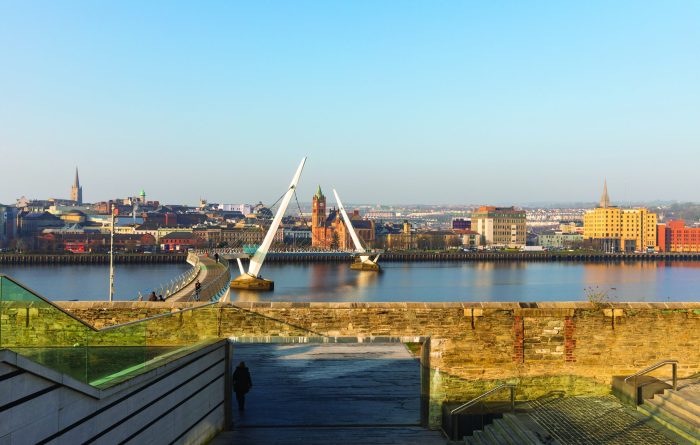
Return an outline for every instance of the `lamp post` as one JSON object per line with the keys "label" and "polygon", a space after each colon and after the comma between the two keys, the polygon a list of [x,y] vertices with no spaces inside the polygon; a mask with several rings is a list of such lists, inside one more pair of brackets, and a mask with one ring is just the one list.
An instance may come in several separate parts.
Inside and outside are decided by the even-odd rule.
{"label": "lamp post", "polygon": [[114,236],[115,214],[115,209],[113,203],[111,206],[111,220],[110,243],[110,260],[109,283],[109,302],[113,302],[114,288]]}

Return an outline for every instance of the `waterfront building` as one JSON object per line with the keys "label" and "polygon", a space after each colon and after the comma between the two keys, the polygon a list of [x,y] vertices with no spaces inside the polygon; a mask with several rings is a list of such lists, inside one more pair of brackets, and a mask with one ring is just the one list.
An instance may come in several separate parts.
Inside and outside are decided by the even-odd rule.
{"label": "waterfront building", "polygon": [[480,245],[507,247],[510,248],[520,248],[526,245],[526,211],[509,207],[481,206],[472,214],[471,223],[472,229],[481,235]]}
{"label": "waterfront building", "polygon": [[[202,246],[213,247],[225,247],[238,248],[246,245],[253,246],[260,245],[265,237],[266,229],[258,225],[242,225],[234,227],[219,227],[197,228],[191,229],[194,236],[201,240]],[[273,243],[280,244],[284,242],[284,230],[281,226],[276,232],[273,238]]]}
{"label": "waterfront building", "polygon": [[296,226],[294,227],[287,227],[283,228],[284,243],[289,245],[300,246],[310,246],[312,242],[312,230],[308,227],[302,227]]}
{"label": "waterfront building", "polygon": [[249,204],[218,204],[217,209],[226,212],[239,212],[244,215],[247,215],[253,213],[253,206]]}
{"label": "waterfront building", "polygon": [[369,210],[365,215],[365,219],[384,220],[394,220],[397,216],[396,212],[392,211],[376,210]]}
{"label": "waterfront building", "polygon": [[[111,235],[104,233],[89,233],[75,229],[76,230],[67,229],[65,230],[47,230],[43,233],[35,238],[34,249],[43,252],[54,252],[69,251],[75,253],[106,253],[110,250]],[[148,234],[114,234],[114,241],[115,251],[134,252],[139,252],[153,249],[156,244],[154,237]]]}
{"label": "waterfront building", "polygon": [[471,230],[471,221],[464,218],[453,218],[452,223],[452,229],[455,230]]}
{"label": "waterfront building", "polygon": [[560,232],[548,233],[542,233],[538,235],[538,245],[548,249],[559,249],[575,247],[583,242],[584,238],[582,234],[574,233],[565,233],[558,231]]}
{"label": "waterfront building", "polygon": [[16,207],[4,205],[0,204],[0,247],[2,247],[17,236],[17,230],[16,217],[18,211]]}
{"label": "waterfront building", "polygon": [[191,232],[177,231],[179,232],[172,232],[160,238],[159,242],[161,250],[168,252],[169,251],[175,251],[188,250],[194,248],[200,247],[201,243],[199,239]]}
{"label": "waterfront building", "polygon": [[658,248],[660,252],[696,253],[700,251],[700,227],[685,227],[685,220],[675,220],[667,223],[658,225]]}
{"label": "waterfront building", "polygon": [[[326,215],[326,198],[319,185],[315,194],[312,199],[312,246],[329,249],[339,249],[343,250],[354,249],[351,237],[339,212],[337,209],[332,209]],[[358,210],[354,210],[349,216],[356,233],[365,246],[372,246],[376,240],[375,227],[374,221],[362,219]]]}
{"label": "waterfront building", "polygon": [[82,205],[83,201],[82,196],[82,188],[80,185],[78,172],[78,168],[76,167],[74,182],[71,189],[71,201],[75,202],[78,205]]}
{"label": "waterfront building", "polygon": [[18,218],[18,230],[20,235],[25,236],[32,236],[41,233],[44,229],[51,228],[63,227],[64,223],[61,219],[45,211],[43,212],[35,212],[20,214]]}
{"label": "waterfront building", "polygon": [[573,221],[569,222],[562,222],[559,227],[559,231],[565,234],[578,234],[583,235],[584,228],[582,222],[578,221]]}
{"label": "waterfront building", "polygon": [[416,243],[417,239],[412,230],[411,224],[406,220],[403,221],[402,231],[399,233],[388,233],[386,236],[386,248],[393,250],[413,250],[417,248],[417,244]]}
{"label": "waterfront building", "polygon": [[645,208],[623,209],[611,205],[607,189],[607,185],[605,181],[603,194],[598,207],[587,212],[584,216],[584,239],[592,242],[595,247],[608,252],[616,252],[620,251],[629,252],[652,250],[657,250],[657,215]]}
{"label": "waterfront building", "polygon": [[473,249],[478,247],[481,239],[480,235],[478,232],[471,230],[455,230],[454,232],[461,237],[462,242],[462,246],[466,248]]}
{"label": "waterfront building", "polygon": [[72,210],[65,213],[58,215],[61,220],[68,224],[84,224],[87,220],[86,214],[78,210]]}
{"label": "waterfront building", "polygon": [[462,247],[463,242],[462,235],[450,230],[429,230],[415,233],[414,235],[416,247],[421,250],[444,250]]}

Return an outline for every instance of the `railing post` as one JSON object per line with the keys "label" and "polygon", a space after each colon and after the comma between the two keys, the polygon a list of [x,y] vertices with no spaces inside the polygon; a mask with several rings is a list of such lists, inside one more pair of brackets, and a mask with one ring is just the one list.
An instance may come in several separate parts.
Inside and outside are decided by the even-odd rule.
{"label": "railing post", "polygon": [[453,432],[452,437],[453,440],[458,440],[459,429],[458,426],[458,418],[459,418],[458,414],[451,414],[452,432]]}
{"label": "railing post", "polygon": [[677,363],[673,362],[675,363],[672,363],[672,374],[673,390],[676,391],[677,389]]}

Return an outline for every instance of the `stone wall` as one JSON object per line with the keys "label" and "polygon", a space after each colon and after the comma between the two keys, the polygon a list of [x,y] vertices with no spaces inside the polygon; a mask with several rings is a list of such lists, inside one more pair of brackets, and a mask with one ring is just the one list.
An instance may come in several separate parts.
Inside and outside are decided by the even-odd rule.
{"label": "stone wall", "polygon": [[[552,391],[563,391],[570,395],[610,393],[612,376],[630,374],[659,360],[676,359],[680,361],[679,372],[681,377],[700,372],[700,303],[619,303],[605,307],[584,303],[304,303],[255,302],[217,305],[218,317],[213,316],[206,324],[215,324],[220,336],[235,337],[302,336],[353,337],[427,337],[431,339],[430,349],[432,424],[437,421],[437,407],[443,400],[454,401],[467,400],[505,381],[519,383],[517,398],[528,399],[543,396]],[[61,304],[80,318],[100,326],[122,322],[179,309],[180,305],[173,303],[119,303],[115,305],[73,302]],[[670,369],[660,369],[660,375],[670,374]]]}

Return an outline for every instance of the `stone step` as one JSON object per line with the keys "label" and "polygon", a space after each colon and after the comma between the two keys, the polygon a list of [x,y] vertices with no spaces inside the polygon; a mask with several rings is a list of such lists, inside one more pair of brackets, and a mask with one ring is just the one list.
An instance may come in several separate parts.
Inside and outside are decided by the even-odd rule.
{"label": "stone step", "polygon": [[501,441],[497,435],[494,428],[490,425],[487,425],[484,429],[484,434],[487,439],[489,443],[489,445],[505,445],[505,444],[501,442]]}
{"label": "stone step", "polygon": [[486,439],[485,439],[483,431],[479,430],[477,430],[473,432],[472,437],[473,438],[476,445],[490,445]]}
{"label": "stone step", "polygon": [[653,400],[648,400],[643,404],[638,406],[636,410],[652,418],[659,423],[680,436],[694,444],[700,445],[700,434],[697,429],[693,424],[674,414],[653,403]]}
{"label": "stone step", "polygon": [[499,420],[493,423],[493,427],[500,432],[505,441],[509,445],[520,445],[521,440],[517,434],[508,426],[504,420],[498,419]]}
{"label": "stone step", "polygon": [[521,444],[526,445],[542,445],[542,442],[534,435],[530,429],[523,425],[521,421],[518,416],[508,413],[504,413],[503,420],[508,426],[517,436]]}
{"label": "stone step", "polygon": [[695,410],[685,397],[680,397],[673,392],[668,392],[670,393],[655,396],[654,398],[649,400],[650,404],[654,405],[680,416],[696,426],[700,427],[700,410]]}
{"label": "stone step", "polygon": [[681,403],[686,406],[688,410],[693,412],[700,416],[700,398],[696,393],[692,393],[681,391],[666,390],[663,396],[677,403]]}
{"label": "stone step", "polygon": [[503,423],[500,419],[496,419],[491,425],[487,425],[486,429],[488,429],[494,438],[497,444],[502,445],[511,445],[509,438],[507,437],[507,433],[503,432],[502,423]]}

